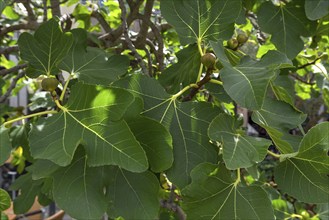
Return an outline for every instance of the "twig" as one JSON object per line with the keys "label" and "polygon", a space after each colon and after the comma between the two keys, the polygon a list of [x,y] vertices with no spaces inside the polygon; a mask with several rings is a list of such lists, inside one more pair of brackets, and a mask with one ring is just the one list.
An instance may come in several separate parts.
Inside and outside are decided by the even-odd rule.
{"label": "twig", "polygon": [[104,30],[104,31],[108,33],[112,33],[112,29],[104,18],[102,14],[97,10],[93,10],[95,11],[92,11],[91,16],[97,19],[97,20]]}
{"label": "twig", "polygon": [[18,46],[13,46],[5,48],[0,48],[0,55],[3,54],[9,54],[13,52],[17,52],[19,50]]}
{"label": "twig", "polygon": [[20,78],[24,77],[25,73],[25,71],[23,71],[19,73],[12,81],[9,87],[4,95],[0,96],[0,103],[2,103],[6,101],[9,96],[10,96],[12,91],[16,86],[17,82]]}
{"label": "twig", "polygon": [[260,44],[264,44],[266,42],[266,38],[267,38],[264,32],[262,32],[257,21],[257,14],[256,16],[253,12],[249,11],[246,13],[246,17],[249,18],[250,21],[253,26],[256,30],[258,35],[257,38]]}
{"label": "twig", "polygon": [[164,208],[168,209],[176,213],[178,217],[179,220],[186,220],[186,215],[185,213],[180,206],[176,204],[174,200],[175,196],[175,190],[177,188],[173,185],[171,185],[169,199],[167,200],[161,200],[160,202],[160,206]]}
{"label": "twig", "polygon": [[[128,0],[128,3],[130,7],[130,12],[126,20],[127,22],[127,26],[128,28],[137,17],[139,10],[140,7],[143,2],[143,0],[136,0],[136,2],[132,2],[131,0],[130,4]],[[122,34],[124,29],[123,26],[123,22],[119,27],[112,32],[101,35],[98,39],[102,40],[109,41],[113,44],[114,43],[120,38]]]}
{"label": "twig", "polygon": [[316,83],[311,80],[304,79],[304,78],[295,73],[291,73],[288,75],[295,79],[303,83],[310,85],[314,85]]}
{"label": "twig", "polygon": [[201,87],[205,84],[211,80],[211,75],[213,71],[213,69],[209,68],[208,67],[206,74],[202,80],[201,80],[196,83],[197,87],[193,87],[188,95],[183,98],[182,101],[183,102],[189,101],[193,99],[193,98],[198,92]]}
{"label": "twig", "polygon": [[317,58],[311,62],[307,63],[297,67],[297,69],[302,69],[308,66],[315,64],[316,62],[317,61],[321,59],[321,57],[319,57]]}
{"label": "twig", "polygon": [[[48,19],[48,13],[47,0],[43,0],[43,8],[42,6],[43,10],[43,22],[46,22]],[[35,6],[33,3],[32,4]]]}
{"label": "twig", "polygon": [[118,0],[121,11],[121,17],[124,37],[128,47],[130,49],[137,60],[142,69],[142,72],[146,74],[148,72],[144,62],[143,61],[142,57],[138,53],[131,40],[128,33],[128,27],[126,17],[126,9],[123,0]]}
{"label": "twig", "polygon": [[29,65],[26,63],[19,65],[13,67],[9,69],[6,69],[0,70],[0,76],[4,76],[10,73],[15,72],[19,70],[27,67]]}

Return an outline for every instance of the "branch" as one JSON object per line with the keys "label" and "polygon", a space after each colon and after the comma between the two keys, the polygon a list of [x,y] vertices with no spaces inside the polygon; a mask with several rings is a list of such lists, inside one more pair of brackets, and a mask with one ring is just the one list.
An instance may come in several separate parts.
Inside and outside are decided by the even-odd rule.
{"label": "branch", "polygon": [[[137,17],[139,10],[140,7],[143,2],[143,0],[136,0],[136,2],[129,1],[128,3],[130,7],[130,12],[126,20],[127,22],[127,26],[128,28]],[[120,38],[124,30],[123,26],[123,22],[117,29],[113,30],[113,32],[107,33],[99,37],[100,40],[107,40],[111,42],[113,44]]]}
{"label": "branch", "polygon": [[18,25],[14,25],[7,27],[6,27],[1,30],[0,31],[0,38],[4,37],[7,33],[12,32],[18,30],[36,30],[39,26],[40,24],[34,21],[33,22],[17,24]]}
{"label": "branch", "polygon": [[23,77],[24,77],[25,73],[25,71],[23,71],[19,73],[12,81],[8,89],[4,95],[0,96],[0,103],[2,103],[6,101],[7,99],[11,94],[12,90],[16,87],[17,81]]}
{"label": "branch", "polygon": [[164,53],[163,55],[164,44],[163,39],[159,30],[154,23],[153,23],[149,20],[145,19],[143,15],[139,14],[138,15],[138,19],[142,19],[144,23],[145,21],[150,28],[151,28],[152,32],[154,35],[158,43],[158,50],[156,51],[154,51],[154,53],[157,59],[157,61],[159,64],[159,69],[161,72],[164,68]]}
{"label": "branch", "polygon": [[18,46],[11,46],[13,47],[1,48],[0,49],[0,55],[3,54],[7,55],[8,54],[9,54],[13,52],[17,52],[19,50]]}
{"label": "branch", "polygon": [[97,10],[98,11],[92,11],[91,16],[97,19],[97,20],[104,30],[104,31],[108,33],[112,33],[112,29],[111,28],[107,22],[104,18],[102,14]]}
{"label": "branch", "polygon": [[139,33],[136,41],[138,45],[144,45],[145,43],[146,38],[149,26],[150,20],[150,19],[152,12],[154,1],[155,0],[147,0],[146,5],[145,3],[144,15],[138,17],[142,17],[142,25],[141,25]]}
{"label": "branch", "polygon": [[28,20],[31,21],[35,21],[37,20],[32,8],[31,7],[30,2],[32,1],[28,0],[22,0],[21,2],[24,6],[28,14]]}
{"label": "branch", "polygon": [[123,0],[118,0],[121,11],[121,16],[123,31],[124,37],[128,47],[130,49],[137,60],[142,69],[142,72],[146,74],[147,74],[147,69],[144,62],[143,61],[142,57],[138,53],[131,40],[128,33],[128,27],[126,17],[126,9]]}
{"label": "branch", "polygon": [[60,4],[59,0],[50,0],[51,8],[53,17],[54,16],[56,16],[61,17]]}
{"label": "branch", "polygon": [[4,76],[10,73],[18,71],[18,70],[26,68],[28,65],[27,63],[23,63],[25,64],[18,65],[13,67],[9,69],[6,69],[0,70],[0,76]]}

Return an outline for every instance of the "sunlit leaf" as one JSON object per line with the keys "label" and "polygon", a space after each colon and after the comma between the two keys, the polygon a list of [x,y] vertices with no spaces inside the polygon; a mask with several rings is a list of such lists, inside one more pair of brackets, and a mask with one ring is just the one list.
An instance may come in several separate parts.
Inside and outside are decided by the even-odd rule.
{"label": "sunlit leaf", "polygon": [[0,188],[0,212],[1,212],[7,209],[11,206],[11,200],[9,194],[4,190]]}
{"label": "sunlit leaf", "polygon": [[121,119],[127,107],[133,102],[134,98],[131,94],[121,89],[81,84],[77,83],[72,89],[71,94],[72,97],[62,111],[55,115],[46,119],[40,119],[37,124],[33,127],[30,137],[30,142],[32,155],[36,158],[50,160],[59,165],[64,166],[70,164],[77,146],[80,144],[84,145],[88,158],[88,163],[93,166],[110,165],[117,165],[121,167],[132,171],[139,172],[146,170],[148,166],[145,152],[136,140],[125,121]]}

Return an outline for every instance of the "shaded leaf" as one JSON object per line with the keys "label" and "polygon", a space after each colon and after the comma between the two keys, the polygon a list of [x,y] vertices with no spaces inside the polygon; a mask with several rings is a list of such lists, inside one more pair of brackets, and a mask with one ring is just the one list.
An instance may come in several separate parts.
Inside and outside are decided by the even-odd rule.
{"label": "shaded leaf", "polygon": [[[295,128],[306,120],[306,115],[298,111],[290,105],[284,102],[274,100],[267,98],[264,103],[261,109],[253,112],[252,116],[252,120],[261,126],[266,129],[276,146],[282,153],[290,153],[294,152],[294,147],[290,145],[289,141],[285,140],[284,136],[286,137],[290,136],[289,133],[290,129]],[[284,112],[284,114],[281,113]]]}
{"label": "shaded leaf", "polygon": [[36,158],[49,160],[61,166],[69,165],[76,149],[79,144],[83,144],[88,156],[88,162],[90,166],[113,165],[117,165],[123,168],[136,172],[140,172],[146,170],[148,166],[146,155],[144,151],[133,135],[125,121],[121,119],[127,107],[133,102],[134,98],[130,93],[121,89],[98,86],[88,85],[78,83],[73,86],[71,93],[71,98],[63,110],[57,114],[46,119],[39,119],[38,123],[33,127],[30,136],[30,142],[32,155]]}
{"label": "shaded leaf", "polygon": [[134,120],[127,121],[128,125],[132,131],[136,138],[138,140],[145,151],[150,165],[150,169],[154,172],[158,173],[166,170],[170,168],[173,162],[172,138],[170,134],[165,127],[158,122],[152,119],[145,117],[140,116],[133,119]]}
{"label": "shaded leaf", "polygon": [[[329,187],[328,183],[329,179],[328,175],[329,171],[329,159],[328,155],[329,145],[329,122],[323,122],[311,128],[301,141],[299,148],[299,152],[294,156],[283,161],[275,170],[275,179],[280,189],[301,201],[309,203],[324,203],[328,202],[329,191]],[[299,190],[302,188],[308,190]]]}
{"label": "shaded leaf", "polygon": [[155,175],[149,172],[142,173],[138,174],[129,172],[124,170],[112,167],[111,174],[111,182],[107,188],[107,197],[111,202],[111,203],[108,209],[108,213],[109,217],[113,218],[121,216],[125,219],[141,219],[150,220],[156,219],[160,208],[160,204],[158,199],[159,187],[159,183]]}
{"label": "shaded leaf", "polygon": [[227,114],[220,114],[219,116],[215,117],[209,126],[208,132],[210,139],[217,141],[221,143],[223,148],[223,157],[225,164],[228,169],[234,169],[251,167],[256,163],[261,161],[265,158],[267,151],[268,147],[271,145],[271,141],[261,138],[253,137],[243,134],[243,132],[238,130],[241,125],[238,121],[231,116]]}
{"label": "shaded leaf", "polygon": [[39,180],[37,181],[32,180],[32,178],[31,173],[28,173],[24,175],[19,177],[11,186],[11,190],[20,190],[20,194],[14,201],[14,212],[17,214],[23,214],[25,213],[30,209],[34,202],[36,197],[40,191],[42,183],[43,182]]}
{"label": "shaded leaf", "polygon": [[201,60],[200,54],[197,49],[197,45],[191,45],[181,50],[177,53],[178,63],[174,64],[163,71],[159,77],[160,82],[166,89],[170,93],[175,93],[179,91],[182,86],[186,86],[197,81],[199,70],[201,63],[200,58]]}
{"label": "shaded leaf", "polygon": [[316,23],[312,22],[308,20],[305,14],[304,8],[303,1],[293,1],[285,5],[275,6],[271,2],[267,2],[263,3],[259,10],[258,15],[258,19],[261,30],[268,33],[272,35],[271,40],[274,44],[278,50],[286,54],[288,58],[294,58],[303,48],[304,44],[300,36],[309,36],[312,34],[310,28],[316,27]]}
{"label": "shaded leaf", "polygon": [[73,44],[69,54],[65,58],[61,64],[60,68],[70,73],[74,73],[78,75],[79,80],[89,84],[95,84],[108,85],[112,82],[118,79],[119,76],[123,74],[127,71],[129,65],[129,61],[128,57],[121,55],[113,55],[109,57],[103,50],[96,48],[86,47],[87,43],[87,32],[82,29],[73,29],[72,32],[75,40]]}
{"label": "shaded leaf", "polygon": [[306,16],[311,20],[316,20],[321,18],[325,16],[329,13],[329,2],[326,0],[305,0],[305,8]]}
{"label": "shaded leaf", "polygon": [[12,147],[11,148],[11,143],[9,137],[9,129],[5,128],[6,127],[2,126],[0,128],[0,165],[4,164],[6,162],[10,155]]}
{"label": "shaded leaf", "polygon": [[54,199],[59,207],[64,208],[67,213],[71,216],[78,219],[100,219],[106,210],[107,202],[105,196],[101,179],[102,175],[99,168],[91,168],[87,166],[87,157],[78,153],[74,161],[70,165],[59,170],[54,175],[54,187],[53,191]]}
{"label": "shaded leaf", "polygon": [[42,74],[47,75],[56,75],[59,71],[57,66],[64,57],[68,52],[72,44],[73,40],[71,32],[63,33],[60,27],[59,22],[55,17],[40,26],[35,32],[34,36],[26,32],[22,33],[19,38],[18,43],[20,51],[20,55],[22,59],[28,61],[30,66],[36,72],[31,75],[33,77],[37,77]]}
{"label": "shaded leaf", "polygon": [[192,183],[185,188],[182,192],[184,202],[183,207],[189,219],[203,219],[205,220],[214,219],[274,219],[271,203],[265,191],[260,186],[252,186],[246,187],[235,184],[231,177],[231,173],[222,165],[216,165],[205,163],[194,168],[191,174],[192,178]]}
{"label": "shaded leaf", "polygon": [[181,188],[188,184],[190,180],[189,174],[192,169],[200,163],[208,161],[216,163],[217,159],[217,149],[210,143],[207,134],[207,129],[212,118],[220,113],[220,109],[215,107],[209,103],[186,102],[182,103],[171,98],[164,90],[155,79],[151,79],[147,77],[139,75],[134,76],[118,81],[115,85],[125,88],[136,96],[141,97],[144,102],[144,108],[143,115],[155,119],[165,126],[169,130],[173,140],[174,162],[172,168],[166,172],[168,177],[175,185]]}
{"label": "shaded leaf", "polygon": [[1,212],[7,209],[11,206],[11,200],[9,194],[4,190],[0,188],[0,212]]}
{"label": "shaded leaf", "polygon": [[194,43],[198,40],[216,40],[220,38],[231,38],[234,28],[234,23],[243,7],[240,0],[230,1],[232,0],[167,0],[165,1],[161,1],[161,13],[168,22],[174,26],[180,38],[181,44],[184,45]]}

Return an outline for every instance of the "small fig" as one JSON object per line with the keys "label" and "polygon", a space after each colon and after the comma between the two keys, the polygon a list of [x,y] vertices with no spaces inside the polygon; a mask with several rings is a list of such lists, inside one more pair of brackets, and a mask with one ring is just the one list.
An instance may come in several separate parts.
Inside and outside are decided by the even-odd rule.
{"label": "small fig", "polygon": [[214,68],[214,67],[216,60],[216,56],[212,53],[208,53],[204,54],[201,58],[201,63],[207,68]]}
{"label": "small fig", "polygon": [[229,48],[233,50],[237,49],[237,48],[239,45],[239,43],[237,39],[233,38],[231,38],[231,39],[227,41],[227,44]]}
{"label": "small fig", "polygon": [[57,87],[59,83],[59,81],[55,78],[46,78],[42,80],[41,84],[42,88],[46,91],[50,91],[50,92],[54,91]]}
{"label": "small fig", "polygon": [[248,41],[248,36],[244,34],[238,34],[237,39],[237,41],[240,43],[238,44],[243,44]]}

